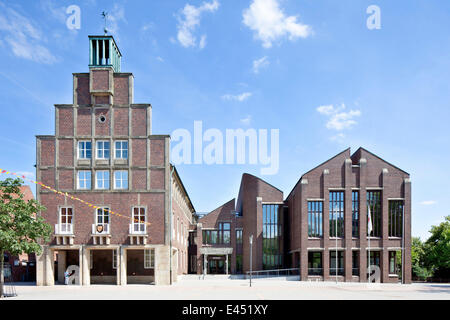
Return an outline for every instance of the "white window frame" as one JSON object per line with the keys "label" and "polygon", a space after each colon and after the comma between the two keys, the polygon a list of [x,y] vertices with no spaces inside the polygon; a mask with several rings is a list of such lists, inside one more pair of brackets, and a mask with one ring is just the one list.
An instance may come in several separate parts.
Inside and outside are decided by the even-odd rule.
{"label": "white window frame", "polygon": [[[96,142],[96,159],[103,160],[105,160],[110,159],[111,153],[111,144],[109,140],[99,140],[97,141]],[[109,153],[108,157],[105,157],[105,150],[109,150],[108,151]],[[109,144],[109,148],[107,149],[105,147],[105,143],[107,143]],[[102,156],[99,156],[99,152],[101,152]],[[102,143],[102,147],[99,146],[100,143]]]}
{"label": "white window frame", "polygon": [[[73,222],[74,216],[73,207],[68,206],[64,206],[59,208],[59,215],[58,219],[59,229],[60,232],[66,233],[73,232]],[[71,225],[70,229],[68,232],[67,229],[63,232],[62,229],[62,225]],[[67,217],[70,215],[67,213],[69,208],[70,209],[71,209],[71,221],[69,224],[67,221]],[[62,216],[63,218],[62,211],[65,210],[66,210],[66,214],[64,216],[66,217],[64,222],[63,223]]]}
{"label": "white window frame", "polygon": [[[128,141],[129,140],[118,140],[114,141],[114,158],[117,159],[128,159],[129,150]],[[125,150],[122,146],[123,143],[126,143],[126,148]],[[127,155],[125,158],[123,155],[124,151],[126,151]],[[121,152],[120,153],[120,157],[117,157],[117,151]],[[120,143],[120,148],[117,148],[117,143]]]}
{"label": "white window frame", "polygon": [[112,267],[113,269],[117,269],[117,249],[113,249],[112,252]]}
{"label": "white window frame", "polygon": [[[108,207],[97,207],[95,210],[95,219],[94,223],[96,226],[101,225],[108,225],[108,229],[107,231],[109,234],[111,222],[111,215],[109,211],[111,209]],[[98,216],[99,211],[97,210],[102,210],[103,214],[102,215],[102,223],[98,222],[98,220],[99,214]],[[108,217],[108,222],[106,223],[104,222],[105,218],[105,212]]]}
{"label": "white window frame", "polygon": [[[92,172],[89,170],[79,170],[77,173],[77,189],[82,190],[91,190],[92,188]],[[89,173],[89,179],[85,177],[84,179],[81,179],[85,182],[86,186],[85,188],[81,188],[80,183],[80,174],[82,173]],[[89,182],[90,186],[91,187],[87,188],[87,182]]]}
{"label": "white window frame", "polygon": [[[147,208],[143,206],[135,206],[133,207],[132,208],[132,219],[133,231],[138,233],[141,232],[145,231],[145,225],[147,222]],[[135,211],[134,213],[135,209],[139,209],[139,212],[142,208],[144,211],[144,222],[136,222]],[[139,225],[138,230],[135,230],[135,225]],[[144,227],[142,231],[141,229],[141,225]],[[140,211],[138,217],[140,217]]]}
{"label": "white window frame", "polygon": [[[110,188],[110,171],[108,170],[99,170],[95,172],[95,189],[102,190],[109,190]],[[99,187],[99,180],[98,174],[101,173],[108,173],[108,175],[107,179],[105,179],[103,175],[103,179],[100,179],[103,183],[103,187]],[[104,187],[105,183],[106,180],[108,182],[108,187]]]}
{"label": "white window frame", "polygon": [[[128,188],[129,181],[128,180],[129,175],[128,174],[128,170],[117,170],[115,171],[114,172],[114,189],[119,190],[127,190]],[[116,176],[116,173],[122,173],[121,175],[121,179],[119,179],[121,182],[121,187],[117,187],[117,182],[118,180]],[[127,182],[125,187],[123,186],[123,182],[124,180],[122,174],[125,173],[126,173],[126,182]]]}
{"label": "white window frame", "polygon": [[155,264],[155,250],[153,249],[144,249],[144,269],[153,269]]}
{"label": "white window frame", "polygon": [[[85,159],[83,160],[91,159],[92,157],[92,141],[88,140],[80,140],[82,141],[78,141],[77,148],[77,159]],[[86,147],[86,143],[91,143],[91,147],[90,149],[91,153],[91,157],[87,157],[86,152],[87,154],[87,150],[90,150]],[[84,144],[84,148],[81,148],[81,144]],[[84,152],[84,157],[81,156],[81,153]]]}

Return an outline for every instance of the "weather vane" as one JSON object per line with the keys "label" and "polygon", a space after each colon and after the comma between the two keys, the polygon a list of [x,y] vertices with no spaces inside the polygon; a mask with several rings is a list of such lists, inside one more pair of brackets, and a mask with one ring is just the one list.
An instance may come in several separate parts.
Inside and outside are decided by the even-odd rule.
{"label": "weather vane", "polygon": [[104,33],[106,36],[108,31],[106,27],[107,22],[107,18],[108,14],[107,12],[103,11],[101,14],[104,20],[105,25],[104,26]]}

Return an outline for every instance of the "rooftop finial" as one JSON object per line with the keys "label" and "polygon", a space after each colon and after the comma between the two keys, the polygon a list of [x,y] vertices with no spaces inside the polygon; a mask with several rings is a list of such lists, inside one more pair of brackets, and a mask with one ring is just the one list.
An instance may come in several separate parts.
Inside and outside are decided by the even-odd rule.
{"label": "rooftop finial", "polygon": [[106,36],[108,31],[106,27],[107,21],[107,19],[108,13],[104,11],[103,10],[102,14],[101,14],[104,20],[105,25],[104,26],[104,33]]}

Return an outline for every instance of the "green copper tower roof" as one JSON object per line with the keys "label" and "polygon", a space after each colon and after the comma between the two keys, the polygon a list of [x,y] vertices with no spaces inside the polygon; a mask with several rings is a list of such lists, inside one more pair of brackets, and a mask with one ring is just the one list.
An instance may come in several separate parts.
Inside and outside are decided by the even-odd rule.
{"label": "green copper tower roof", "polygon": [[112,35],[105,35],[103,36],[89,36],[90,49],[89,60],[89,68],[109,67],[113,68],[114,72],[121,72],[121,59],[122,55]]}

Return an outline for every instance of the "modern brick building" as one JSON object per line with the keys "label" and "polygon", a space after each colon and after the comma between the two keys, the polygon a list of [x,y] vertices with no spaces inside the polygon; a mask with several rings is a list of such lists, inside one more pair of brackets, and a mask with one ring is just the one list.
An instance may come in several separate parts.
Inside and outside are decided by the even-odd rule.
{"label": "modern brick building", "polygon": [[[275,270],[285,268],[297,270],[301,280],[350,281],[366,282],[369,251],[371,264],[379,267],[381,282],[398,282],[402,275],[404,283],[411,283],[411,186],[409,174],[361,147],[351,156],[349,148],[303,175],[285,200],[282,191],[254,176],[247,174],[243,175],[235,210],[233,200],[202,217],[191,231],[190,261],[196,261],[196,267],[189,268],[189,273],[227,273],[223,261],[232,261],[228,271],[234,273],[246,272],[250,270],[249,236],[253,234],[252,270]],[[373,230],[368,238],[368,213],[370,209]],[[231,258],[224,260],[226,254]]]}
{"label": "modern brick building", "polygon": [[[37,136],[37,179],[46,185],[74,196],[96,206],[94,208],[65,196],[58,195],[42,187],[37,186],[37,198],[47,209],[42,215],[55,229],[50,243],[44,245],[44,251],[37,261],[37,285],[53,285],[55,281],[62,282],[66,267],[73,265],[79,267],[80,284],[109,283],[124,285],[128,283],[144,283],[169,284],[177,279],[177,274],[187,273],[187,238],[194,208],[175,168],[169,164],[170,139],[169,135],[153,135],[151,128],[151,104],[134,104],[133,74],[121,72],[121,53],[112,36],[89,36],[90,54],[89,73],[73,73],[73,104],[55,105],[55,135]],[[121,215],[112,214],[110,210]]]}

